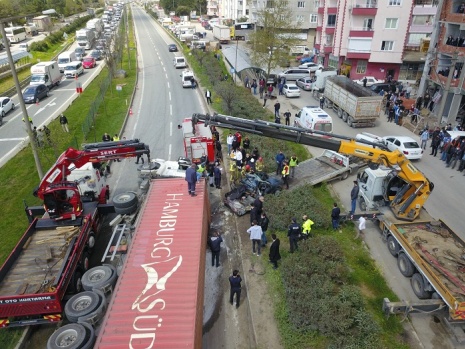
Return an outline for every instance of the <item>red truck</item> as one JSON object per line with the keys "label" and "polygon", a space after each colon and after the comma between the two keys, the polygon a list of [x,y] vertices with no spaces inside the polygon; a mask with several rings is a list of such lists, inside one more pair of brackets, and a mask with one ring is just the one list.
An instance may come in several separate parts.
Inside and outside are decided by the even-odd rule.
{"label": "red truck", "polygon": [[[107,251],[122,250],[122,262],[109,264],[113,268],[118,269],[118,282],[110,281],[111,272],[104,277],[104,271],[109,265],[97,266],[87,271],[83,278],[85,291],[73,296],[66,305],[65,313],[70,323],[57,329],[48,340],[47,349],[71,347],[75,349],[102,348],[116,349],[121,348],[202,348],[203,306],[204,295],[205,259],[208,232],[211,217],[208,192],[204,181],[198,182],[195,199],[187,194],[187,184],[183,178],[152,179],[144,202],[137,216],[134,228],[128,228],[121,239],[114,239],[115,245],[109,244]],[[102,278],[95,278],[96,275],[102,275]],[[114,285],[107,288],[107,284]],[[98,333],[97,340],[94,333]]]}
{"label": "red truck", "polygon": [[[123,141],[88,144],[81,150],[70,148],[64,152],[43,178],[35,193],[43,202],[43,207],[33,207],[25,208],[31,223],[27,230],[0,269],[0,327],[18,327],[60,321],[63,308],[63,300],[66,294],[80,292],[82,274],[87,270],[89,256],[95,243],[95,235],[98,231],[104,215],[111,212],[129,213],[137,203],[132,195],[119,195],[114,197],[112,204],[108,203],[109,195],[109,188],[100,168],[102,162],[129,157],[146,155],[150,157],[149,147],[138,140],[125,140]],[[45,213],[42,219],[36,217]]]}
{"label": "red truck", "polygon": [[185,118],[180,126],[182,128],[185,156],[190,159],[195,163],[199,163],[202,156],[205,156],[211,163],[215,161],[215,144],[210,127],[207,127],[202,123],[193,124],[191,118]]}

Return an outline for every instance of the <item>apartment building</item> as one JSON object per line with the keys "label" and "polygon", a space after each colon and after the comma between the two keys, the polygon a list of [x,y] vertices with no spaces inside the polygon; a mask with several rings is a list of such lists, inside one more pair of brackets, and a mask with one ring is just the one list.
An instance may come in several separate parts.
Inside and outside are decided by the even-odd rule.
{"label": "apartment building", "polygon": [[420,88],[423,91],[428,91],[433,97],[434,105],[432,106],[433,112],[439,117],[440,115],[443,122],[452,123],[456,121],[459,123],[463,122],[464,115],[465,93],[465,69],[463,69],[465,58],[465,1],[451,0],[439,0],[439,18],[431,39],[430,48],[427,59],[427,64]]}
{"label": "apartment building", "polygon": [[219,14],[219,4],[220,0],[207,0],[207,6],[206,14],[209,16],[218,16]]}
{"label": "apartment building", "polygon": [[408,30],[412,16],[413,0],[321,0],[316,2],[318,10],[318,22],[315,46],[320,52],[319,59],[322,64],[340,69],[342,73],[349,74],[352,79],[358,79],[368,75],[383,79],[390,75],[395,79],[399,78],[400,69],[403,62],[404,47],[408,38]]}

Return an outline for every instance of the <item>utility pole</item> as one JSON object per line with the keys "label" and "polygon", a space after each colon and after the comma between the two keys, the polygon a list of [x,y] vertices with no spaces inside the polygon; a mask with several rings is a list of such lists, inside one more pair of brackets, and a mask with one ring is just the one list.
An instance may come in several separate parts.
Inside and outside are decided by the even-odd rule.
{"label": "utility pole", "polygon": [[449,72],[446,83],[443,89],[443,94],[442,94],[438,110],[438,123],[441,124],[442,119],[446,101],[451,87],[451,84],[455,69],[456,63],[458,59],[458,52],[454,52],[451,65],[449,69]]}
{"label": "utility pole", "polygon": [[[44,175],[38,154],[37,150],[37,146],[35,140],[32,130],[31,124],[29,121],[29,117],[22,95],[21,87],[19,82],[11,52],[10,47],[6,33],[4,27],[4,22],[10,21],[16,18],[9,18],[0,20],[0,30],[1,34],[5,41],[5,48],[7,55],[10,68],[15,85],[17,93],[19,98],[19,102],[23,116],[23,120],[26,126],[26,130],[29,138],[32,151],[38,175],[41,181]],[[17,17],[18,18],[22,18],[25,16]]]}

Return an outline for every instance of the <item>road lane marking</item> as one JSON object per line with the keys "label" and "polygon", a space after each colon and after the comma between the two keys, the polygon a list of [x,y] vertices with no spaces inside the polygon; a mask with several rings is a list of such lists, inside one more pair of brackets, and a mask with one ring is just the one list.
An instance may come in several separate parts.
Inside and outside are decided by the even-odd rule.
{"label": "road lane marking", "polygon": [[170,143],[169,146],[168,159],[170,162],[171,158],[171,150],[172,146]]}
{"label": "road lane marking", "polygon": [[170,116],[173,116],[172,107],[171,103],[170,106]]}
{"label": "road lane marking", "polygon": [[169,99],[171,102],[171,92],[169,92]]}
{"label": "road lane marking", "polygon": [[168,88],[170,88],[170,83],[168,81],[167,84]]}
{"label": "road lane marking", "polygon": [[170,123],[170,137],[172,137],[173,131],[173,125],[171,121]]}
{"label": "road lane marking", "polygon": [[26,139],[28,137],[23,137],[25,138],[8,138],[0,139],[0,142],[11,141],[22,141]]}

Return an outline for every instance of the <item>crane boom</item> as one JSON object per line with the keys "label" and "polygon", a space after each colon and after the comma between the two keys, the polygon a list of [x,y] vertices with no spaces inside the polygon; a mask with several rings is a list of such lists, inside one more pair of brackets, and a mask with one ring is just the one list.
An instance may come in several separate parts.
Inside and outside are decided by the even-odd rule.
{"label": "crane boom", "polygon": [[396,150],[391,152],[381,144],[355,140],[350,137],[273,123],[261,120],[250,120],[214,113],[216,114],[193,114],[192,119],[193,124],[202,121],[207,126],[211,125],[217,127],[238,130],[259,135],[298,143],[310,146],[331,150],[365,159],[373,164],[387,166],[394,169],[398,177],[402,179],[405,184],[390,201],[390,206],[393,213],[398,219],[411,221],[418,217],[423,206],[434,187],[432,183],[402,153]]}

